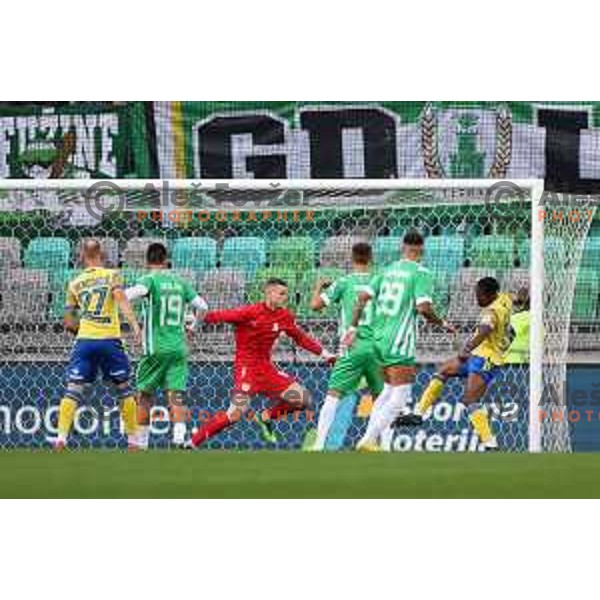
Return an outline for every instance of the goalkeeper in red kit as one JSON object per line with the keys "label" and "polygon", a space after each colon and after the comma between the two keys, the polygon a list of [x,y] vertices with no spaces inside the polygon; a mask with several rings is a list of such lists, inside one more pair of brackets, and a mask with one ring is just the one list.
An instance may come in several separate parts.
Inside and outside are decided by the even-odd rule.
{"label": "goalkeeper in red kit", "polygon": [[286,308],[288,289],[285,281],[273,278],[266,283],[264,301],[256,304],[246,305],[233,309],[207,311],[204,316],[204,321],[209,324],[230,323],[235,327],[234,385],[231,403],[227,411],[216,414],[192,436],[190,445],[195,448],[242,418],[249,408],[251,398],[261,393],[273,401],[271,406],[255,417],[265,440],[273,444],[277,441],[273,421],[289,412],[310,409],[310,393],[291,376],[277,369],[271,358],[272,347],[283,332],[299,346],[331,363],[335,360],[334,355],[324,349],[320,343],[305,332],[297,325],[293,314]]}

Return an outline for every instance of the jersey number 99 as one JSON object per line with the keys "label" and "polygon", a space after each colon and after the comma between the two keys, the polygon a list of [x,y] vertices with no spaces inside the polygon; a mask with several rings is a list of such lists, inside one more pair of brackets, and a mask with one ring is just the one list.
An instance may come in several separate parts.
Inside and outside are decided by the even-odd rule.
{"label": "jersey number 99", "polygon": [[405,286],[402,282],[395,282],[383,281],[381,286],[377,301],[377,314],[389,317],[394,317],[398,316],[401,307],[403,294]]}

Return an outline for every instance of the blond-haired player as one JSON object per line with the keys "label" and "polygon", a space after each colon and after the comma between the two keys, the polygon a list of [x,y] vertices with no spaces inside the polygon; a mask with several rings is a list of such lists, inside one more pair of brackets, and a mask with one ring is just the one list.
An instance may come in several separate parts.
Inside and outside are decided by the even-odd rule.
{"label": "blond-haired player", "polygon": [[59,407],[58,436],[50,440],[56,450],[62,450],[66,445],[78,404],[82,402],[85,386],[94,382],[99,371],[116,386],[116,394],[121,403],[121,414],[130,445],[134,443],[137,418],[137,407],[133,391],[130,385],[130,363],[122,345],[119,312],[119,308],[131,327],[136,344],[141,342],[141,330],[123,290],[120,276],[117,271],[103,267],[103,251],[100,243],[95,240],[87,240],[82,247],[83,272],[73,279],[68,286],[64,320],[65,328],[77,336],[67,369],[67,387]]}

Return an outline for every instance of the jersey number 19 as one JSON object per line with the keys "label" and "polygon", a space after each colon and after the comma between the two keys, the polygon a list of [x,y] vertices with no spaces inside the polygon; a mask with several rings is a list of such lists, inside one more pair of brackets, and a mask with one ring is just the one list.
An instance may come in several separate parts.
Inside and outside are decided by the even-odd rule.
{"label": "jersey number 19", "polygon": [[166,296],[161,296],[160,301],[160,326],[181,326],[183,317],[183,304],[181,296],[175,295],[168,295]]}

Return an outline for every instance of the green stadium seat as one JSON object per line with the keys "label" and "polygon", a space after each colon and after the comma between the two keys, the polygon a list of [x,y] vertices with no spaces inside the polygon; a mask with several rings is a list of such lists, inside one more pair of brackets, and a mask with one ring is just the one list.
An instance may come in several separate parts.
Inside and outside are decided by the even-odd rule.
{"label": "green stadium seat", "polygon": [[424,264],[434,272],[449,273],[455,273],[464,265],[464,238],[460,236],[443,235],[441,236],[430,236],[426,238],[425,245],[425,249]]}
{"label": "green stadium seat", "polygon": [[333,281],[347,274],[344,270],[336,268],[322,268],[309,271],[302,275],[299,282],[299,300],[297,308],[297,313],[299,317],[320,319],[327,318],[338,318],[338,308],[332,305],[317,313],[310,308],[310,303],[316,282],[321,279],[329,279]]}
{"label": "green stadium seat", "polygon": [[302,271],[314,268],[315,256],[315,244],[313,239],[309,237],[284,237],[276,240],[270,245],[269,252],[269,264],[276,267],[293,265],[297,270]]}
{"label": "green stadium seat", "polygon": [[593,268],[600,269],[600,237],[593,236],[589,236],[586,241],[583,252],[581,266],[585,268]]}
{"label": "green stadium seat", "polygon": [[243,272],[248,276],[253,276],[256,271],[266,265],[266,244],[264,239],[257,237],[232,237],[225,240],[221,256],[220,263],[221,267],[238,270]]}
{"label": "green stadium seat", "polygon": [[379,268],[399,259],[401,256],[402,236],[384,236],[376,238],[373,251],[374,253],[374,262]]}
{"label": "green stadium seat", "polygon": [[509,236],[488,235],[474,238],[470,249],[469,255],[472,267],[486,267],[499,270],[513,268],[515,256],[514,249],[514,239]]}
{"label": "green stadium seat", "polygon": [[217,259],[217,244],[214,239],[206,237],[191,237],[178,239],[173,242],[171,257],[172,266],[177,269],[190,269],[195,271],[206,272],[216,267]]}
{"label": "green stadium seat", "polygon": [[578,273],[576,283],[572,312],[572,319],[578,321],[593,321],[597,318],[599,287],[598,276],[596,270],[581,268]]}
{"label": "green stadium seat", "polygon": [[25,267],[29,269],[45,269],[50,271],[67,269],[69,265],[71,253],[71,249],[69,241],[64,238],[39,237],[32,240],[29,244],[25,252],[24,261]]}
{"label": "green stadium seat", "polygon": [[[547,237],[544,241],[544,261],[546,269],[554,269],[560,271],[564,269],[566,260],[566,248],[563,240],[556,237]],[[531,245],[531,240],[527,238],[518,243],[517,253],[519,261],[521,267],[530,267]]]}

